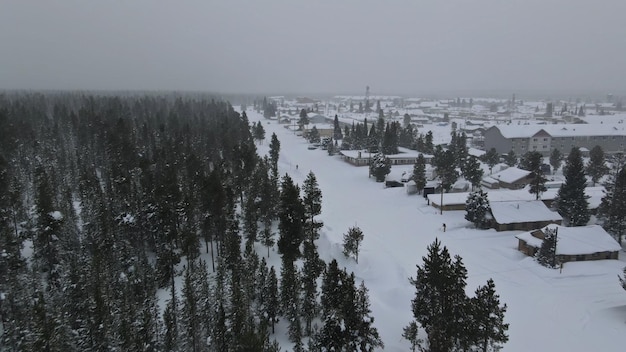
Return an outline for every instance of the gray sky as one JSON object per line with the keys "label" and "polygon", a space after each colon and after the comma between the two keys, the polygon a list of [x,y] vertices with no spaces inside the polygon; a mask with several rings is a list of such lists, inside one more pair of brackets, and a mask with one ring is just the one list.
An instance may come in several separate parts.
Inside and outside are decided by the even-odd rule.
{"label": "gray sky", "polygon": [[129,1],[46,1],[0,0],[0,89],[108,89],[207,90],[233,93],[363,93],[366,85],[371,86],[372,94],[415,94],[429,92],[521,91],[626,93],[626,0],[317,0]]}

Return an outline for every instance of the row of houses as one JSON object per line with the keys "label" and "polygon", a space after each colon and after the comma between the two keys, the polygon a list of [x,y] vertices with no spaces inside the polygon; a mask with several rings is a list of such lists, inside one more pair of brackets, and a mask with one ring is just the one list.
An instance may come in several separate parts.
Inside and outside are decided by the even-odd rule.
{"label": "row of houses", "polygon": [[[517,230],[526,232],[515,236],[518,240],[518,250],[527,255],[534,256],[540,248],[547,229],[557,229],[558,237],[555,260],[561,263],[573,261],[579,261],[609,259],[618,259],[618,253],[622,249],[615,239],[600,226],[596,225],[577,227],[562,227],[562,218],[557,212],[550,210],[549,205],[554,199],[555,192],[550,192],[541,200],[534,200],[512,199],[517,197],[522,198],[529,194],[527,190],[498,191],[490,192],[487,195],[490,201],[491,213],[491,227],[498,231],[508,231]],[[459,194],[445,194],[443,199],[449,201],[443,206],[449,210],[464,210],[465,203],[459,200],[463,198],[467,199],[467,194],[457,193]],[[594,194],[590,199],[593,206],[597,207],[603,194],[603,187],[595,187],[598,189],[586,190],[586,195]],[[426,197],[434,207],[440,207],[441,195],[431,194]]]}

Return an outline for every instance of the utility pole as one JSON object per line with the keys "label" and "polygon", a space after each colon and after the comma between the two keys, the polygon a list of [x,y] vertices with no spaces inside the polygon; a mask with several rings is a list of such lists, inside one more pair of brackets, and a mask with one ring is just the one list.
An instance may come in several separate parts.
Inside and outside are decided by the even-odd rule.
{"label": "utility pole", "polygon": [[443,175],[441,177],[441,181],[440,185],[441,191],[440,210],[440,215],[442,215],[443,211],[443,194],[444,190]]}
{"label": "utility pole", "polygon": [[552,261],[552,266],[554,269],[556,262],[556,254],[558,239],[558,227],[556,227],[555,230],[554,248],[554,249]]}

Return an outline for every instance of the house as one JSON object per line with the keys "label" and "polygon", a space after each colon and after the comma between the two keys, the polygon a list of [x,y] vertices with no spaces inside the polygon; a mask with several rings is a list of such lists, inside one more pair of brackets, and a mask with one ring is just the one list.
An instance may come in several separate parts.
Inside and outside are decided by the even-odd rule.
{"label": "house", "polygon": [[492,218],[492,227],[497,231],[521,230],[526,231],[539,228],[551,224],[562,224],[562,217],[556,212],[551,211],[541,200],[531,200],[529,201],[506,201],[490,203]]}
{"label": "house", "polygon": [[310,124],[325,124],[332,120],[327,118],[326,116],[316,113],[311,112],[306,115]]}
{"label": "house", "polygon": [[[503,189],[490,191],[487,194],[490,204],[497,202],[514,201],[530,201],[536,199],[536,195],[530,193],[525,187],[524,189],[514,190]],[[468,191],[463,193],[445,193],[443,199],[443,210],[465,210],[465,202],[469,195]],[[595,187],[585,187],[585,195],[589,197],[587,200],[589,204],[589,208],[592,213],[598,208],[604,195],[604,187],[599,186]],[[557,188],[548,188],[545,192],[541,193],[540,200],[549,208],[551,208],[559,189]],[[436,208],[440,208],[441,198],[438,193],[425,195],[428,199],[429,204]]]}
{"label": "house", "polygon": [[610,235],[599,225],[594,225],[575,227],[566,227],[555,225],[549,225],[543,228],[523,233],[515,236],[518,240],[518,250],[529,256],[534,256],[541,246],[547,229],[556,229],[557,233],[556,256],[557,261],[561,263],[576,261],[601,260],[604,259],[618,259],[618,253],[622,249],[615,239]]}
{"label": "house", "polygon": [[[531,172],[526,170],[520,169],[516,167],[510,167],[491,175],[486,178],[490,179],[497,180],[497,188],[504,188],[513,190],[522,188],[529,184],[531,180],[530,176]],[[486,182],[485,185],[491,185],[492,182]]]}
{"label": "house", "polygon": [[626,127],[622,124],[584,124],[518,125],[511,124],[491,126],[484,133],[484,147],[486,151],[494,147],[498,153],[505,154],[512,150],[518,155],[522,155],[529,151],[537,151],[548,157],[553,149],[557,149],[566,154],[574,147],[583,147],[590,150],[597,145],[601,147],[605,153],[613,153],[624,150],[626,146]]}
{"label": "house", "polygon": [[326,138],[333,137],[334,135],[334,125],[326,123],[311,123],[303,126],[303,134],[304,136],[308,136],[308,135],[313,128],[314,126],[317,131],[318,131],[320,138]]}
{"label": "house", "polygon": [[[421,153],[410,149],[399,147],[399,154],[384,155],[390,159],[391,165],[414,165],[420,154],[424,156],[426,163],[430,163],[433,157],[432,155]],[[340,153],[342,159],[351,164],[357,166],[368,166],[371,159],[376,153],[371,153],[365,150],[360,151],[358,150],[342,150]]]}

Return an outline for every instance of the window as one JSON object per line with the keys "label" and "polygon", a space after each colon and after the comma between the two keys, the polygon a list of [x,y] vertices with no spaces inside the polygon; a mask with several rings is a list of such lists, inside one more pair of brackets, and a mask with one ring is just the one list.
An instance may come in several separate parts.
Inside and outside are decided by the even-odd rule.
{"label": "window", "polygon": [[543,138],[543,141],[547,141],[548,139],[547,138]]}
{"label": "window", "polygon": [[537,140],[537,138],[533,138],[533,142],[536,142]]}
{"label": "window", "polygon": [[548,146],[547,145],[543,145],[543,149],[547,149]]}
{"label": "window", "polygon": [[536,150],[537,148],[537,147],[535,144],[533,147],[533,150]]}

